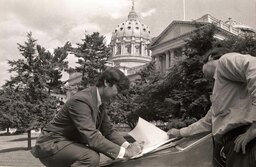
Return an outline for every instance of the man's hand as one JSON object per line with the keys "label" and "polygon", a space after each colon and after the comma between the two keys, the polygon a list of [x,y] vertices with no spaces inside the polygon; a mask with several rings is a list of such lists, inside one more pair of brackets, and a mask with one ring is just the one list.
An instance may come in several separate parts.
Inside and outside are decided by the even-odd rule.
{"label": "man's hand", "polygon": [[133,142],[135,143],[130,143],[130,146],[128,147],[130,147],[136,151],[136,152],[140,152],[140,154],[143,149],[144,143],[144,142],[139,143],[137,142]]}
{"label": "man's hand", "polygon": [[256,123],[253,123],[246,132],[240,135],[236,138],[235,143],[234,151],[239,152],[240,150],[241,149],[242,149],[242,153],[245,154],[246,152],[246,150],[245,149],[247,144],[256,137]]}
{"label": "man's hand", "polygon": [[175,128],[171,128],[173,129],[170,129],[167,133],[170,138],[177,138],[182,137],[180,133],[180,130]]}
{"label": "man's hand", "polygon": [[126,151],[124,157],[129,158],[133,157],[141,153],[143,148],[143,144],[145,143],[141,143],[135,142],[134,143],[130,143],[130,144],[126,149]]}

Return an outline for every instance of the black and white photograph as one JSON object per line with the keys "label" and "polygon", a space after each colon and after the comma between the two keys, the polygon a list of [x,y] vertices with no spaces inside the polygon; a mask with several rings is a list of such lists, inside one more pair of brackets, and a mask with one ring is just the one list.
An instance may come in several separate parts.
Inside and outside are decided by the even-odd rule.
{"label": "black and white photograph", "polygon": [[0,0],[0,167],[256,167],[256,0],[53,0]]}

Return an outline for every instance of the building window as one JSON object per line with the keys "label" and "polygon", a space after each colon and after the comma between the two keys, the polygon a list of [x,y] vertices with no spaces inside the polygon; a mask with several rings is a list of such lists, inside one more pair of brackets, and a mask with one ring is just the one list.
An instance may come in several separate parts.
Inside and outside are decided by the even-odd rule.
{"label": "building window", "polygon": [[141,55],[141,46],[139,45],[135,45],[135,53]]}
{"label": "building window", "polygon": [[182,48],[178,48],[174,50],[174,57],[180,59],[182,58]]}
{"label": "building window", "polygon": [[145,56],[149,56],[150,55],[149,52],[148,45],[145,45],[144,50],[144,54]]}
{"label": "building window", "polygon": [[118,44],[117,45],[116,55],[120,55],[121,53],[121,46],[122,45]]}
{"label": "building window", "polygon": [[126,53],[130,54],[131,52],[131,45],[129,44],[125,46],[125,53]]}

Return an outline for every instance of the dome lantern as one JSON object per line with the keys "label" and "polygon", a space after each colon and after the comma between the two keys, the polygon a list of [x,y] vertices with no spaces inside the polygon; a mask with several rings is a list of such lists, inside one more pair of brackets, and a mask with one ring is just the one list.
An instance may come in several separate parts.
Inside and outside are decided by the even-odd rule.
{"label": "dome lantern", "polygon": [[131,2],[133,2],[131,11],[130,11],[128,16],[128,20],[137,20],[138,18],[138,16],[134,9],[134,1]]}

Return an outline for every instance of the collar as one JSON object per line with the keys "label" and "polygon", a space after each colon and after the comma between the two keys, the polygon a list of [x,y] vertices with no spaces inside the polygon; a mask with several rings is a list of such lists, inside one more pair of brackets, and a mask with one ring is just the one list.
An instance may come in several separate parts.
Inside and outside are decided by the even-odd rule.
{"label": "collar", "polygon": [[101,99],[98,88],[96,86],[97,96],[97,105],[98,109],[99,107],[102,103]]}
{"label": "collar", "polygon": [[217,67],[216,67],[213,78],[216,80],[217,76]]}

